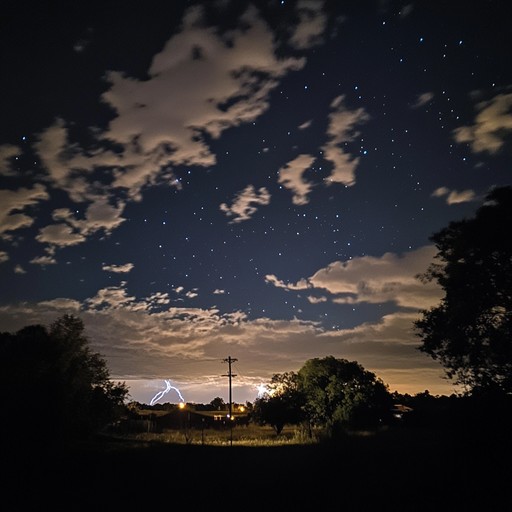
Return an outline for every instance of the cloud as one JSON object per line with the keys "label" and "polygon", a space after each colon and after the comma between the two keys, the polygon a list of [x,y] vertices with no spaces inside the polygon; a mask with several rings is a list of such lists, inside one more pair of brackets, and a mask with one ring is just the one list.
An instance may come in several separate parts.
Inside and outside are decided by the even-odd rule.
{"label": "cloud", "polygon": [[124,209],[124,203],[120,201],[118,202],[117,206],[112,205],[104,198],[99,198],[90,204],[87,208],[85,214],[85,220],[79,223],[82,233],[89,234],[102,230],[107,234],[109,234],[116,228],[122,224],[126,219],[122,218],[121,215]]}
{"label": "cloud", "polygon": [[265,276],[265,282],[273,285],[279,288],[283,288],[287,290],[301,290],[306,289],[311,287],[311,284],[305,279],[300,280],[296,283],[292,284],[293,283],[285,283],[281,280],[279,280],[274,274],[270,274]]}
{"label": "cloud", "polygon": [[271,196],[265,187],[260,187],[257,191],[253,185],[247,185],[247,187],[238,193],[230,206],[223,202],[219,207],[221,211],[225,213],[229,217],[233,217],[229,223],[238,223],[250,219],[257,210],[258,209],[255,205],[269,205]]}
{"label": "cloud", "polygon": [[[332,101],[327,132],[327,141],[322,148],[323,158],[334,165],[330,174],[325,180],[325,184],[341,183],[347,186],[355,185],[355,171],[359,162],[359,157],[354,157],[343,148],[344,144],[354,140],[359,134],[356,128],[359,124],[369,121],[370,117],[362,108],[351,110],[344,106],[344,96],[338,96]],[[303,205],[309,202],[308,196],[314,185],[303,178],[304,174],[311,166],[316,159],[314,156],[302,154],[280,168],[278,182],[293,193],[292,202],[296,205]],[[309,127],[312,122],[308,121],[300,126],[301,130]]]}
{"label": "cloud", "polygon": [[168,294],[163,292],[157,292],[146,298],[139,300],[134,296],[128,296],[125,286],[127,282],[123,281],[119,286],[113,286],[104,288],[99,290],[94,297],[88,298],[85,302],[85,308],[89,310],[94,310],[103,312],[116,310],[133,311],[151,310],[155,308],[159,308],[169,303],[170,301]]}
{"label": "cloud", "polygon": [[39,306],[44,309],[47,308],[50,310],[64,310],[70,313],[77,314],[81,311],[81,305],[79,301],[73,299],[61,298],[57,298],[51,300],[43,301],[39,302]]}
{"label": "cloud", "polygon": [[57,260],[51,255],[47,255],[45,256],[41,256],[35,257],[29,261],[31,264],[35,264],[43,266],[48,265],[52,265],[57,263]]}
{"label": "cloud", "polygon": [[322,42],[326,26],[326,17],[321,10],[324,2],[313,0],[300,0],[297,4],[297,11],[300,21],[290,39],[290,44],[299,49],[305,49]]}
{"label": "cloud", "polygon": [[403,6],[401,10],[399,12],[399,16],[402,20],[403,19],[409,16],[413,10],[414,9],[414,5],[411,3]]}
{"label": "cloud", "polygon": [[9,260],[9,256],[7,252],[5,251],[0,251],[0,264],[5,262]]}
{"label": "cloud", "polygon": [[307,299],[311,304],[315,304],[327,302],[328,301],[327,297],[323,296],[318,297],[312,296],[311,295],[307,297]]}
{"label": "cloud", "polygon": [[46,226],[40,229],[39,233],[36,237],[36,240],[42,243],[45,243],[56,246],[71,246],[79,244],[85,241],[85,237],[79,233],[75,232],[69,225],[61,223],[62,224],[55,224]]}
{"label": "cloud", "polygon": [[433,98],[435,93],[431,92],[426,92],[419,95],[418,96],[413,104],[412,103],[412,108],[418,108],[424,105],[429,103]]}
{"label": "cloud", "polygon": [[10,144],[4,144],[0,146],[0,176],[12,176],[17,175],[11,164],[12,159],[21,154],[22,152],[20,147]]}
{"label": "cloud", "polygon": [[329,125],[327,131],[328,141],[322,149],[324,158],[333,164],[333,168],[329,177],[326,178],[326,183],[339,183],[349,186],[355,185],[355,170],[359,162],[359,158],[353,156],[345,151],[341,146],[345,143],[353,140],[360,134],[356,128],[360,124],[368,121],[370,117],[363,108],[351,110],[344,106],[344,95],[336,97],[331,104],[332,111],[329,115]]}
{"label": "cloud", "polygon": [[104,265],[102,266],[102,270],[103,270],[116,273],[127,273],[131,271],[134,267],[135,266],[131,263],[125,263],[127,264],[119,265]]}
{"label": "cloud", "polygon": [[114,310],[121,309],[129,311],[135,311],[148,308],[148,304],[143,301],[137,301],[135,296],[128,296],[125,286],[125,281],[119,286],[113,286],[101,289],[97,293],[94,297],[88,298],[86,302],[88,308],[96,310]]}
{"label": "cloud", "polygon": [[433,197],[441,197],[446,196],[446,203],[449,205],[456,204],[473,201],[475,198],[475,192],[471,190],[460,191],[460,192],[454,190],[450,191],[447,187],[438,187],[432,194]]}
{"label": "cloud", "polygon": [[292,202],[296,205],[303,205],[309,203],[308,195],[312,189],[313,184],[303,179],[303,175],[311,166],[315,159],[313,156],[303,154],[298,156],[293,160],[284,165],[279,171],[279,175],[278,182],[293,193]]}
{"label": "cloud", "polygon": [[34,222],[33,217],[22,212],[41,201],[47,200],[49,196],[44,186],[40,184],[36,184],[31,188],[21,188],[15,191],[5,189],[0,191],[0,235],[4,238],[9,236],[8,233],[23,228],[30,227]]}
{"label": "cloud", "polygon": [[[198,295],[198,288],[194,288],[190,290],[186,290],[183,286],[177,286],[179,287],[174,288],[174,292],[179,295],[190,299],[192,298],[196,298]],[[217,291],[213,293],[223,293],[218,291]],[[180,298],[180,300],[184,300],[182,299]]]}
{"label": "cloud", "polygon": [[150,307],[159,307],[170,303],[170,301],[168,293],[160,292],[156,292],[149,297],[148,296],[147,301],[150,305]]}
{"label": "cloud", "polygon": [[377,303],[393,302],[404,308],[424,309],[436,305],[441,297],[440,288],[434,283],[423,284],[416,276],[426,271],[435,254],[435,246],[425,246],[413,251],[403,254],[386,253],[380,257],[365,256],[345,261],[336,261],[317,271],[311,276],[290,284],[285,283],[272,274],[265,277],[266,282],[287,290],[320,289],[330,292],[332,302],[340,304]]}
{"label": "cloud", "polygon": [[303,130],[308,128],[312,125],[312,121],[310,120],[308,121],[307,121],[298,126],[299,131],[300,130]]}
{"label": "cloud", "polygon": [[486,152],[493,154],[497,153],[501,148],[505,141],[505,137],[511,133],[512,129],[512,93],[506,94],[499,94],[490,100],[481,102],[476,105],[477,114],[473,125],[456,128],[453,132],[455,140],[460,143],[468,143],[474,153]]}
{"label": "cloud", "polygon": [[83,219],[78,219],[68,208],[60,208],[53,211],[52,218],[57,221],[63,221],[76,232],[83,236],[83,241],[85,241],[88,235],[101,231],[108,235],[126,220],[121,215],[124,210],[125,204],[121,201],[117,201],[117,206],[111,205],[106,198],[102,197],[96,199],[88,205],[85,211]]}
{"label": "cloud", "polygon": [[435,254],[435,246],[425,246],[413,251],[402,254],[386,253],[380,257],[366,256],[343,262],[335,262],[318,271],[307,280],[316,288],[322,288],[337,296],[334,301],[340,303],[357,303],[362,302],[375,303],[394,302],[401,307],[414,308],[426,308],[437,304],[442,296],[436,283],[424,284],[418,280],[417,275],[426,271]]}

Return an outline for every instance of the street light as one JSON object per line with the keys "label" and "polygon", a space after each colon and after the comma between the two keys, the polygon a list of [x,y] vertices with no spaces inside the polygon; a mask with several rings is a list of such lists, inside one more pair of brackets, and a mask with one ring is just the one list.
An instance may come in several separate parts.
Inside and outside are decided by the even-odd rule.
{"label": "street light", "polygon": [[186,420],[182,415],[181,422],[182,420],[182,426],[184,421],[184,435],[186,444],[190,443],[191,437],[189,432],[190,422],[190,410],[186,407],[186,403],[182,402],[180,402],[178,406],[178,408],[183,412],[186,408],[187,410],[187,416]]}

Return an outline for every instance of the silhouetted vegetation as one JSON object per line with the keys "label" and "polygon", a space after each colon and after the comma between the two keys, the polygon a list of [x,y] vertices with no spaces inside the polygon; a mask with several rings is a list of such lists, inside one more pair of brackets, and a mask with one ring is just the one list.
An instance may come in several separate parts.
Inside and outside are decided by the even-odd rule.
{"label": "silhouetted vegetation", "polygon": [[37,445],[43,446],[84,439],[97,432],[122,414],[128,390],[124,384],[111,382],[106,364],[100,354],[90,351],[82,320],[72,315],[64,315],[51,324],[50,328],[40,325],[27,326],[15,333],[0,333],[0,386],[5,397],[2,406],[5,417],[2,442],[9,446]]}
{"label": "silhouetted vegetation", "polygon": [[417,333],[422,339],[421,350],[442,364],[448,377],[464,387],[468,393],[509,395],[512,391],[512,238],[509,234],[512,226],[512,187],[500,187],[489,193],[484,204],[478,209],[474,218],[453,222],[431,237],[438,250],[437,257],[439,263],[432,264],[422,277],[425,281],[437,281],[446,293],[439,306],[423,311],[423,317],[415,323]]}
{"label": "silhouetted vegetation", "polygon": [[307,419],[303,408],[305,404],[305,397],[299,387],[297,372],[286,372],[286,373],[274,375],[269,383],[263,396],[256,399],[254,405],[253,420],[260,425],[269,424],[279,436],[285,425],[299,425]]}
{"label": "silhouetted vegetation", "polygon": [[255,418],[262,424],[271,424],[279,435],[285,424],[302,425],[304,429],[311,433],[311,428],[321,428],[325,435],[332,436],[343,431],[347,428],[373,428],[389,423],[392,406],[392,397],[386,385],[371,372],[367,371],[355,361],[349,361],[329,356],[321,359],[317,358],[306,361],[300,371],[274,375],[264,395],[255,401]]}

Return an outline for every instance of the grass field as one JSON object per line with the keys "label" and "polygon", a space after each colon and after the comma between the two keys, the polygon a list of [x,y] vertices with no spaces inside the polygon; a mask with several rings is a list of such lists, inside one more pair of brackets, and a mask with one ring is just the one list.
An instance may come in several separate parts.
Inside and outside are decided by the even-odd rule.
{"label": "grass field", "polygon": [[379,432],[347,435],[335,442],[299,444],[293,429],[284,432],[282,443],[269,428],[260,430],[261,442],[256,442],[256,429],[237,427],[231,432],[207,432],[201,443],[201,431],[190,433],[190,442],[184,442],[184,432],[163,432],[159,440],[154,434],[96,440],[93,444],[78,446],[63,452],[24,451],[18,459],[11,461],[8,477],[2,480],[7,511],[51,509],[112,511],[162,509],[185,509],[195,511],[224,507],[254,510],[299,510],[303,509],[353,511],[391,510],[398,511],[460,511],[468,509],[488,512],[512,510],[510,440],[487,435],[476,438],[473,434],[419,429],[390,429]]}
{"label": "grass field", "polygon": [[125,439],[148,442],[220,446],[266,446],[308,444],[316,441],[308,437],[297,427],[285,427],[278,436],[271,426],[260,426],[251,423],[247,426],[236,426],[232,428],[195,428],[167,429],[160,433],[145,432],[124,436]]}

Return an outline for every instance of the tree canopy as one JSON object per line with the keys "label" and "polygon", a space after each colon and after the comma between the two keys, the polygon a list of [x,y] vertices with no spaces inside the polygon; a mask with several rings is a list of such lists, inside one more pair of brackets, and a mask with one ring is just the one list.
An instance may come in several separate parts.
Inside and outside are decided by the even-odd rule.
{"label": "tree canopy", "polygon": [[446,227],[429,237],[438,250],[435,261],[421,277],[425,282],[436,281],[443,289],[445,294],[439,305],[428,310],[423,310],[421,318],[414,323],[416,334],[423,340],[419,349],[441,363],[448,377],[466,389],[467,393],[485,392],[510,393],[512,389],[512,240],[510,234],[512,226],[512,187],[500,187],[491,191],[473,218],[452,222]]}
{"label": "tree canopy", "polygon": [[388,418],[392,402],[392,397],[383,381],[373,373],[365,369],[357,362],[328,356],[323,358],[316,358],[308,360],[298,372],[300,387],[305,397],[305,409],[310,420],[314,423],[333,428],[340,426],[376,426],[382,421]]}
{"label": "tree canopy", "polygon": [[6,400],[3,405],[11,422],[13,436],[26,436],[31,439],[58,440],[83,438],[97,431],[116,418],[128,394],[128,390],[124,383],[115,383],[111,381],[106,363],[99,353],[91,351],[82,320],[72,315],[64,315],[52,323],[49,329],[41,325],[30,325],[14,333],[0,333],[0,379]]}
{"label": "tree canopy", "polygon": [[297,373],[278,374],[273,377],[266,394],[255,401],[255,414],[258,419],[271,425],[279,434],[285,424],[297,424],[301,422],[325,428],[332,434],[337,430],[347,427],[371,427],[376,426],[389,419],[392,403],[392,397],[386,385],[371,372],[365,369],[355,361],[349,361],[328,356],[324,358],[309,359]]}

